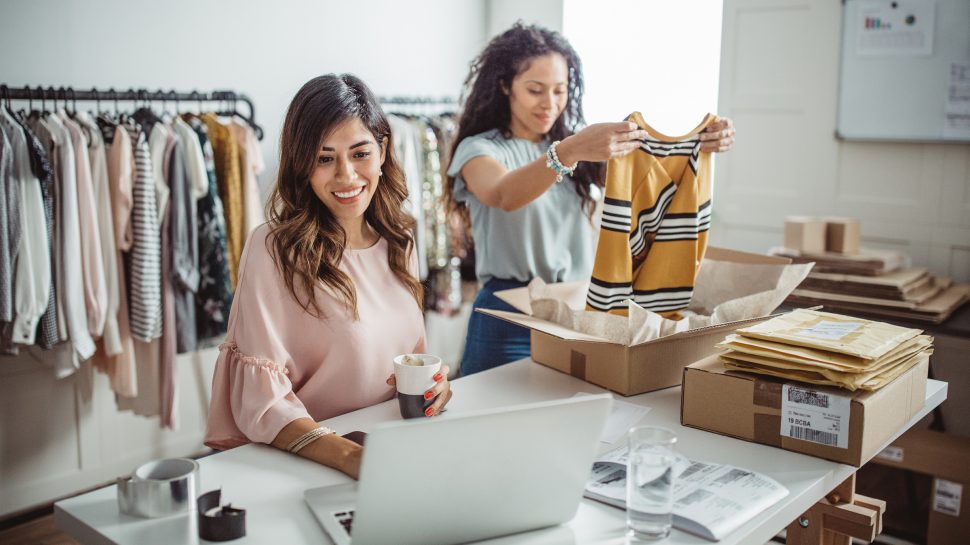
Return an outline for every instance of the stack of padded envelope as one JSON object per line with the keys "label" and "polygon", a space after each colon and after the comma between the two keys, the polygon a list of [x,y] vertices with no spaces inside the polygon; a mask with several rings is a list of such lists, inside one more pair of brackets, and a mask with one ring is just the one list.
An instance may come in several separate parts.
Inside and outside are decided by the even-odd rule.
{"label": "stack of padded envelope", "polygon": [[887,384],[933,352],[933,339],[920,330],[901,327],[881,322],[811,310],[799,309],[753,326],[738,330],[717,346],[729,350],[721,355],[727,368],[742,371],[767,375],[814,384],[836,386],[853,391],[860,389],[874,391]]}

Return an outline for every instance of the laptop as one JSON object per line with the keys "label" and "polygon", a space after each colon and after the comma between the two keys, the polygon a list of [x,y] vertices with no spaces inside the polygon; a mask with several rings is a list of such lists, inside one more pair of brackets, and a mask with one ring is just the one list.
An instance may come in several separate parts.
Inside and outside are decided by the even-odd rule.
{"label": "laptop", "polygon": [[309,489],[305,491],[305,502],[336,545],[401,544],[430,545],[459,543],[496,537],[560,524],[575,517],[613,400],[609,393],[457,414],[454,410],[434,419],[383,423],[367,436],[358,482]]}

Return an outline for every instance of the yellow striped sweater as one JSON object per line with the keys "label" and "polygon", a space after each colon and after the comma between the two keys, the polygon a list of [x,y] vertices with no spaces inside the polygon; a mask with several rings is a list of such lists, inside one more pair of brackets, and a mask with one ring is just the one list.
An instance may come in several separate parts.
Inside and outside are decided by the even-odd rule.
{"label": "yellow striped sweater", "polygon": [[646,309],[673,319],[680,318],[679,311],[687,308],[692,297],[694,280],[705,251],[711,215],[711,182],[710,153],[700,151],[699,133],[718,118],[709,113],[691,133],[677,137],[663,135],[647,125],[638,111],[627,117],[650,135],[637,150],[626,156],[610,160],[607,167],[603,215],[591,282],[587,297],[587,309],[627,315],[628,299]]}

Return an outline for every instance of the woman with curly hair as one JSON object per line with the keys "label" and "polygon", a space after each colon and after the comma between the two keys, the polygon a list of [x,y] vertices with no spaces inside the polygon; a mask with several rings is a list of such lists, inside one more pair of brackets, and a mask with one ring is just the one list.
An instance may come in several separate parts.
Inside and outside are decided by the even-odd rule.
{"label": "woman with curly hair", "polygon": [[[582,104],[584,85],[581,61],[564,36],[544,28],[517,24],[491,41],[473,63],[465,84],[464,99],[448,172],[447,194],[452,204],[471,224],[476,256],[476,275],[482,287],[472,307],[512,311],[511,307],[496,297],[493,292],[526,285],[532,278],[540,277],[547,283],[589,279],[593,267],[594,233],[590,219],[595,205],[590,186],[604,187],[605,161],[631,153],[648,134],[632,122],[601,123],[585,126]],[[460,374],[467,375],[530,356],[529,330],[473,311],[469,324]],[[727,151],[733,143],[734,129],[729,118],[710,124],[701,135],[702,151]]]}
{"label": "woman with curly hair", "polygon": [[[337,469],[356,478],[361,460],[361,446],[319,426],[315,422],[391,399],[394,393],[393,356],[404,353],[424,352],[426,342],[412,229],[415,221],[401,209],[407,193],[403,172],[389,151],[392,145],[389,123],[372,92],[354,75],[319,76],[304,85],[290,104],[281,134],[279,174],[269,202],[269,222],[254,230],[245,246],[225,343],[221,347],[214,374],[206,444],[220,450],[251,442],[267,443]],[[425,415],[436,415],[451,397],[447,366],[443,366],[434,386],[424,396],[435,399]]]}

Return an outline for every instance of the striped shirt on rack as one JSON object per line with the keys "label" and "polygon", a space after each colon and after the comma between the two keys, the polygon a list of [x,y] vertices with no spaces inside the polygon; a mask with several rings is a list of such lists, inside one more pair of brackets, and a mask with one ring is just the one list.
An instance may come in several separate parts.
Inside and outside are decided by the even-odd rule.
{"label": "striped shirt on rack", "polygon": [[162,335],[161,281],[161,245],[153,169],[146,137],[143,131],[133,122],[129,121],[123,125],[131,137],[134,160],[132,226],[133,241],[129,254],[129,318],[132,337],[143,342],[148,342]]}

